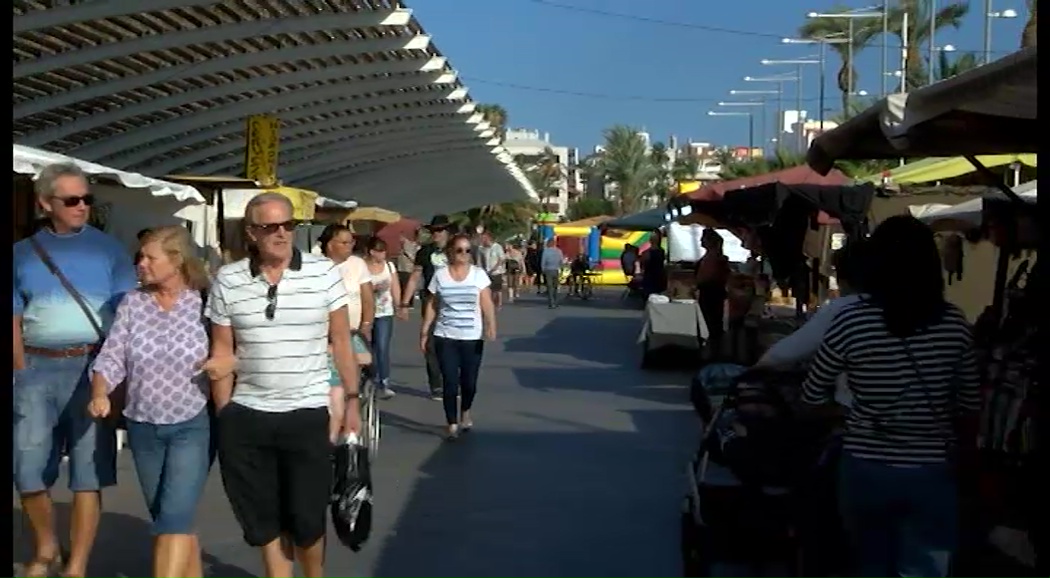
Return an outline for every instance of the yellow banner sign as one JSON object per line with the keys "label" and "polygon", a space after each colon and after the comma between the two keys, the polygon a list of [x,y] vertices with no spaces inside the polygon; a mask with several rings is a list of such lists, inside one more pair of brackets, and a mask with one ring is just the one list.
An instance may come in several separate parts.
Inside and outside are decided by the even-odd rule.
{"label": "yellow banner sign", "polygon": [[279,144],[279,119],[271,115],[258,115],[249,117],[247,122],[245,172],[245,177],[256,181],[266,187],[277,185],[278,148]]}

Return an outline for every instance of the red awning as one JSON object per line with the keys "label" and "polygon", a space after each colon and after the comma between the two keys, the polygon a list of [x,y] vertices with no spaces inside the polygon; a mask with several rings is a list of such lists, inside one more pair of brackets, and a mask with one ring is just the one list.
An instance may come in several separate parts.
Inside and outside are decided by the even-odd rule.
{"label": "red awning", "polygon": [[850,184],[852,179],[839,171],[834,169],[825,176],[821,175],[807,165],[802,165],[775,172],[732,180],[712,183],[686,195],[690,198],[696,200],[719,200],[729,190],[751,187],[777,182],[787,185],[807,184],[840,186]]}

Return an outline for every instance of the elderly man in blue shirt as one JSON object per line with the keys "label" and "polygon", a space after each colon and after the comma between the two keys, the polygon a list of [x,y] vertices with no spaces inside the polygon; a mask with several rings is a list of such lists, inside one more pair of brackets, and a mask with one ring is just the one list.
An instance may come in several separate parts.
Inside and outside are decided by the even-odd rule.
{"label": "elderly man in blue shirt", "polygon": [[[110,425],[91,419],[86,411],[91,392],[86,370],[110,326],[117,302],[138,283],[130,254],[116,239],[87,224],[94,201],[85,174],[75,164],[55,164],[43,168],[35,184],[36,201],[49,223],[35,234],[13,246],[13,430],[14,484],[33,531],[34,555],[20,576],[48,576],[60,572],[64,576],[84,576],[100,518],[100,489],[116,484],[115,433]],[[57,480],[63,449],[69,457],[69,489],[74,493],[69,556],[64,560],[60,552],[49,491]]]}

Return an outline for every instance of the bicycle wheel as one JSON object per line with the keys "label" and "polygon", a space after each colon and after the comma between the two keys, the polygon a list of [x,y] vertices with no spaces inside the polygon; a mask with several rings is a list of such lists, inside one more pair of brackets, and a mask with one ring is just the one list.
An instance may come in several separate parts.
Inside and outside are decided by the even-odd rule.
{"label": "bicycle wheel", "polygon": [[584,281],[581,285],[581,298],[584,300],[588,300],[593,294],[593,288],[592,284],[589,279]]}
{"label": "bicycle wheel", "polygon": [[363,428],[366,432],[366,442],[369,453],[369,457],[374,460],[378,453],[380,434],[380,425],[379,410],[376,401],[376,396],[375,387],[370,386],[368,389],[366,405],[367,409],[363,423]]}

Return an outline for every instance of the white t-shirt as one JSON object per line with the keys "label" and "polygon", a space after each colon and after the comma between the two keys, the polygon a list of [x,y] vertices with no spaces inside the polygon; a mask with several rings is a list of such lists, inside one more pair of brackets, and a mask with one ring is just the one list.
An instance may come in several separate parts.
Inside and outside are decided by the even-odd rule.
{"label": "white t-shirt", "polygon": [[225,265],[219,271],[210,291],[206,315],[216,325],[233,327],[238,363],[237,379],[232,401],[256,410],[270,412],[285,412],[299,409],[327,407],[329,398],[328,340],[329,314],[347,303],[346,292],[335,264],[329,259],[298,252],[277,285],[273,319],[267,319],[270,285],[261,275],[256,274],[248,259]]}
{"label": "white t-shirt", "polygon": [[494,242],[491,246],[487,247],[482,246],[479,248],[481,261],[480,264],[490,275],[503,275],[505,272],[505,253],[501,245]]}
{"label": "white t-shirt", "polygon": [[373,287],[375,306],[375,317],[388,317],[394,315],[394,305],[392,292],[391,290],[394,267],[392,263],[386,262],[383,271],[379,273],[371,273],[371,280]]}
{"label": "white t-shirt", "polygon": [[364,260],[360,257],[351,255],[347,260],[337,265],[348,296],[348,315],[351,329],[360,329],[362,315],[361,286],[372,281],[371,274]]}
{"label": "white t-shirt", "polygon": [[448,267],[436,270],[427,290],[438,297],[438,309],[434,332],[437,337],[460,340],[478,340],[482,338],[482,319],[480,303],[480,292],[491,285],[489,277],[482,268],[472,266],[462,281],[454,280]]}

